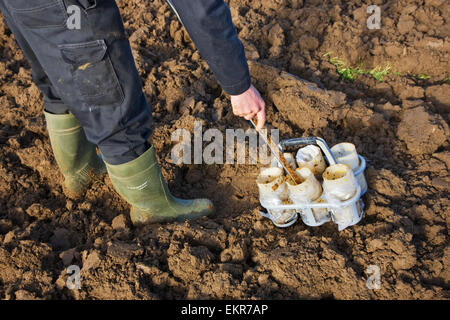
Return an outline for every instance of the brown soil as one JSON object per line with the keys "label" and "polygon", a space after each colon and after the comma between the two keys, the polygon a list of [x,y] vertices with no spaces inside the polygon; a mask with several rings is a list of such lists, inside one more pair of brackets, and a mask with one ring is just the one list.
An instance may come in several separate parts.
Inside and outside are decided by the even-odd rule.
{"label": "brown soil", "polygon": [[[89,299],[251,298],[420,299],[449,298],[449,270],[450,248],[448,244],[450,165],[449,130],[450,85],[443,80],[449,76],[450,41],[449,2],[444,0],[406,1],[231,0],[230,5],[235,23],[246,48],[255,85],[266,98],[269,124],[281,130],[283,138],[313,135],[322,136],[330,145],[346,141],[354,143],[368,162],[366,173],[369,189],[365,197],[365,216],[360,223],[341,232],[331,222],[313,229],[300,222],[287,229],[278,229],[258,215],[259,205],[255,180],[259,167],[252,165],[175,165],[170,162],[171,132],[177,128],[193,129],[193,120],[201,120],[206,128],[249,128],[248,123],[233,116],[228,100],[165,1],[119,0],[119,4],[148,99],[153,106],[155,122],[153,138],[165,176],[175,195],[182,197],[206,196],[213,200],[218,210],[216,217],[188,223],[175,223],[133,228],[128,217],[129,207],[112,189],[109,179],[96,182],[81,201],[67,200],[62,191],[62,180],[51,151],[42,113],[42,97],[31,81],[31,70],[5,24],[0,24],[0,299],[52,298]],[[368,69],[388,63],[401,75],[388,75],[383,83],[363,74],[353,82],[343,81],[323,54],[329,52],[353,66],[362,61]],[[382,8],[382,29],[366,30],[367,4],[379,4]],[[79,291],[66,288],[66,267],[72,264],[82,267],[82,287]],[[368,265],[378,265],[381,269],[381,289],[369,290],[366,286]],[[423,81],[410,75],[425,73],[432,77]]]}

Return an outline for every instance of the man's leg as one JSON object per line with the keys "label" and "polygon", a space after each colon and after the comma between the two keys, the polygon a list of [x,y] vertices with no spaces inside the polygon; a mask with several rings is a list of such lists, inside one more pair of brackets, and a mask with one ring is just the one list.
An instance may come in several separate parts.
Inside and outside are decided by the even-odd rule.
{"label": "man's leg", "polygon": [[55,89],[41,65],[33,50],[24,36],[21,30],[21,26],[17,24],[9,11],[4,4],[2,0],[0,0],[0,10],[9,27],[14,34],[16,40],[21,48],[31,67],[33,80],[39,89],[43,92],[44,96],[45,113],[49,136],[55,158],[65,178],[64,187],[65,194],[70,197],[75,198],[81,196],[95,177],[106,173],[106,168],[104,162],[96,155],[96,146],[88,141],[80,124],[74,116],[69,112],[69,108],[59,97]]}
{"label": "man's leg", "polygon": [[[104,159],[113,164],[125,163],[144,153],[150,146],[147,141],[151,131],[151,112],[143,94],[140,81],[123,27],[120,14],[113,0],[94,1],[90,0],[1,0],[31,49],[34,53],[56,91],[54,94],[61,98],[70,111],[79,121],[83,127],[89,141],[98,145]],[[80,9],[80,29],[70,30],[67,26],[68,15],[67,8],[73,5]]]}
{"label": "man's leg", "polygon": [[0,12],[2,12],[4,18],[9,28],[13,33],[16,41],[22,50],[32,70],[32,77],[33,81],[43,94],[44,96],[44,106],[46,111],[55,114],[65,114],[69,113],[69,107],[60,99],[36,56],[21,32],[20,27],[14,21],[9,12],[6,8],[2,0],[0,0]]}
{"label": "man's leg", "polygon": [[[3,0],[15,23],[21,27],[22,34],[35,54],[58,94],[82,125],[89,141],[98,145],[106,164],[116,190],[133,206],[131,215],[133,222],[140,223],[178,219],[195,218],[212,212],[213,208],[211,202],[205,199],[187,200],[180,200],[171,195],[163,178],[153,148],[148,142],[148,138],[151,133],[151,111],[143,94],[140,80],[117,6],[113,0]],[[66,24],[68,17],[66,8],[74,5],[81,9],[81,21],[79,29],[69,29]]]}

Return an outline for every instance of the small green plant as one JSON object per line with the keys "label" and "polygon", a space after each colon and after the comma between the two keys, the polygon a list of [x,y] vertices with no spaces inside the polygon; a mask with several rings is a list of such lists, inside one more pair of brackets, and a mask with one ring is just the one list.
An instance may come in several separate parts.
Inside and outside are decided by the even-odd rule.
{"label": "small green plant", "polygon": [[424,73],[420,73],[422,74],[416,74],[412,76],[415,77],[417,79],[422,80],[426,80],[431,78],[430,76]]}
{"label": "small green plant", "polygon": [[384,81],[384,77],[388,74],[391,68],[390,66],[386,66],[383,70],[381,67],[377,67],[368,72],[370,73],[369,74],[373,76],[376,80],[381,82]]}
{"label": "small green plant", "polygon": [[[342,79],[353,82],[358,75],[362,75],[369,74],[377,80],[380,81],[384,81],[384,77],[388,74],[391,68],[390,66],[386,66],[385,68],[377,67],[369,71],[365,70],[364,66],[360,58],[359,63],[357,67],[353,67],[349,66],[343,61],[336,57],[332,57],[334,58],[329,58],[329,62],[335,66],[337,72]],[[331,51],[323,55],[325,57],[331,57]]]}
{"label": "small green plant", "polygon": [[337,73],[345,80],[353,82],[356,78],[357,75],[366,73],[365,72],[360,66],[362,66],[361,65],[355,68],[348,66],[341,60],[340,60],[336,57],[334,57],[329,60],[331,64],[333,64],[336,68]]}
{"label": "small green plant", "polygon": [[450,76],[446,78],[445,77],[444,82],[445,82],[449,84],[450,84]]}

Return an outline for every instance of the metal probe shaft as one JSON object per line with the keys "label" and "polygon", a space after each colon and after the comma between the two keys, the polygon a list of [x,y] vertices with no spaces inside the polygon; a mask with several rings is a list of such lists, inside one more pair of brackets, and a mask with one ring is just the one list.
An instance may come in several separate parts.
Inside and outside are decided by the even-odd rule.
{"label": "metal probe shaft", "polygon": [[[277,160],[286,171],[292,180],[295,184],[300,184],[301,182],[299,178],[292,169],[293,168],[287,167],[289,165],[282,154],[281,153],[277,146],[273,144],[271,140],[269,142],[266,138],[257,128],[255,124],[251,118],[250,120],[249,120],[255,129],[263,139]],[[286,161],[283,161],[279,158],[282,158]]]}

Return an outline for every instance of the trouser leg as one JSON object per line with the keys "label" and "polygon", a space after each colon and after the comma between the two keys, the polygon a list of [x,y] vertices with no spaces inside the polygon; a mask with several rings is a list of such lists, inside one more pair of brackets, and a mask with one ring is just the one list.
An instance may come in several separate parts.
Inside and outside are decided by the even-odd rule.
{"label": "trouser leg", "polygon": [[35,54],[22,33],[19,26],[17,25],[2,1],[0,0],[0,10],[3,14],[3,16],[10,30],[12,31],[17,42],[32,69],[32,77],[33,81],[43,94],[44,96],[44,107],[47,112],[55,114],[65,114],[69,112],[68,106],[61,100],[40,63]]}
{"label": "trouser leg", "polygon": [[[0,0],[4,9],[9,12],[15,28],[19,30],[52,85],[53,95],[59,97],[82,125],[88,140],[98,146],[105,161],[111,164],[121,164],[136,159],[149,148],[148,138],[151,132],[151,111],[145,99],[128,40],[125,34],[119,11],[114,0],[33,0]],[[72,29],[67,28],[68,13],[66,9],[73,5],[80,9],[80,28]]]}

